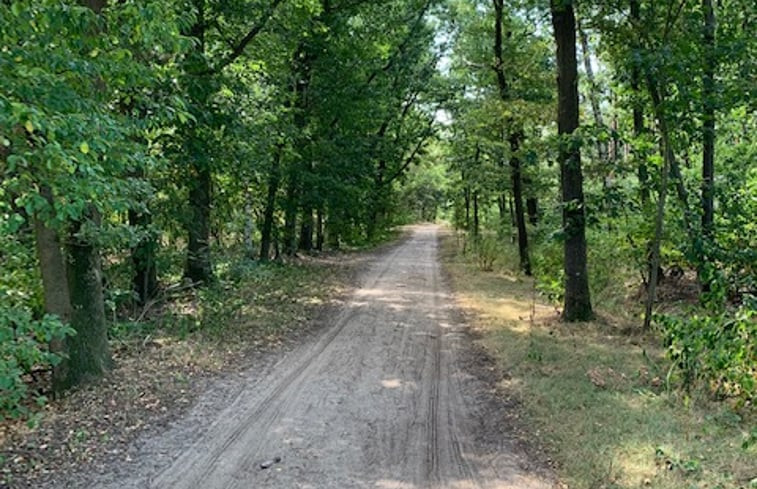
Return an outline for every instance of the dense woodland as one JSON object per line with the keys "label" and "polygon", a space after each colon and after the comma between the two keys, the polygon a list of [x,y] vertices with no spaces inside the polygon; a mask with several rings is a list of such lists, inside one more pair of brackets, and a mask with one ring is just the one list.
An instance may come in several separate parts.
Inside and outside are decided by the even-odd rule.
{"label": "dense woodland", "polygon": [[[757,286],[757,85],[754,73],[757,50],[754,3],[744,0],[511,1],[497,0],[133,0],[29,1],[3,0],[0,5],[0,405],[5,417],[27,413],[27,373],[52,368],[52,385],[57,392],[105,374],[112,366],[108,328],[173,287],[211,287],[229,260],[266,261],[379,241],[395,224],[444,218],[457,228],[484,268],[513,248],[522,274],[533,275],[540,294],[560,304],[565,322],[586,321],[637,290],[635,327],[658,330],[685,388],[703,379],[714,395],[749,405],[755,396],[755,318]],[[659,290],[687,290],[688,308],[661,312]]]}

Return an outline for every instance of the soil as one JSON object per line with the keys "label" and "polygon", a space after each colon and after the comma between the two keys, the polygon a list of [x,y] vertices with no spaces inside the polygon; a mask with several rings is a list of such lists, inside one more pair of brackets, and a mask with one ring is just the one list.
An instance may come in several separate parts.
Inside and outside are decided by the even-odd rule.
{"label": "soil", "polygon": [[322,327],[300,338],[291,350],[261,357],[248,370],[213,380],[190,409],[164,429],[144,432],[117,460],[49,479],[42,487],[243,489],[248,488],[308,488],[319,489],[370,488],[414,489],[418,488],[547,489],[555,483],[547,470],[524,450],[516,429],[510,430],[511,406],[497,397],[493,367],[474,345],[444,279],[437,259],[439,227],[429,225],[413,227],[411,236],[399,245],[384,251],[360,273],[356,290],[338,307],[332,308]]}

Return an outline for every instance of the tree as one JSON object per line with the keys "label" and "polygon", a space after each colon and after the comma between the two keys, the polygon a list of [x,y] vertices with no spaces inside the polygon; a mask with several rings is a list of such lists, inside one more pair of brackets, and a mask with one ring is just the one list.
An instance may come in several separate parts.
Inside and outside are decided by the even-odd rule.
{"label": "tree", "polygon": [[572,2],[561,0],[551,0],[550,4],[555,42],[557,47],[558,131],[561,139],[559,154],[563,210],[565,291],[563,318],[567,321],[585,321],[593,318],[589,286],[585,230],[585,208],[579,143],[573,135],[579,124],[579,108],[577,80],[576,37],[576,25]]}

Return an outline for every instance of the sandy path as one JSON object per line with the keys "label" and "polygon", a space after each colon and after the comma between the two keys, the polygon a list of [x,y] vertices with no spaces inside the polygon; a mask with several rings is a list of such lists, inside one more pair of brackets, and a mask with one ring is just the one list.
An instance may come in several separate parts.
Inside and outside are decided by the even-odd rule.
{"label": "sandy path", "polygon": [[[206,399],[181,422],[158,439],[142,442],[137,458],[125,469],[91,485],[98,488],[215,489],[302,488],[325,489],[371,488],[461,488],[508,489],[548,488],[552,485],[525,470],[526,462],[503,442],[495,444],[480,441],[482,427],[492,415],[480,400],[483,387],[467,370],[462,353],[466,347],[463,326],[454,322],[453,302],[441,278],[437,254],[437,228],[431,225],[414,228],[411,238],[376,259],[362,276],[359,288],[331,321],[330,325],[263,372],[250,372],[239,380],[239,387],[214,411],[208,409],[214,401]],[[266,470],[260,468],[261,462],[281,456],[281,461]]]}

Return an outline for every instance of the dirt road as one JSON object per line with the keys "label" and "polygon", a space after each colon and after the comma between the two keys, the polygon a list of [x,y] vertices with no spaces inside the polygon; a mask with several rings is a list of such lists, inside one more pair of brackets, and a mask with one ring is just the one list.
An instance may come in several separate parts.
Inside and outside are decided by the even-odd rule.
{"label": "dirt road", "polygon": [[[522,489],[551,487],[549,483],[528,471],[526,461],[504,441],[493,442],[482,432],[498,422],[485,399],[485,388],[463,360],[467,339],[462,326],[454,320],[453,302],[442,280],[437,255],[437,227],[423,226],[412,229],[412,237],[378,257],[361,276],[360,287],[332,319],[330,325],[263,372],[255,370],[236,380],[240,386],[225,400],[204,399],[191,414],[161,437],[141,442],[136,460],[118,473],[92,485],[99,488],[214,489],[306,488],[319,489],[378,488],[388,489],[443,488]],[[280,460],[263,470],[261,462]]]}

